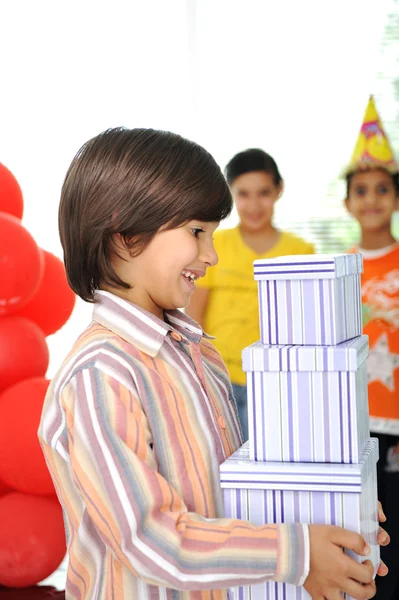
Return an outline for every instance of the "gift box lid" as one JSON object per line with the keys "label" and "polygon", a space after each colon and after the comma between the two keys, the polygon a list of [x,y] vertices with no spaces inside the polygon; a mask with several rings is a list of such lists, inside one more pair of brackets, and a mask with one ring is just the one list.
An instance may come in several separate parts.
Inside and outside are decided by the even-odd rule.
{"label": "gift box lid", "polygon": [[249,442],[247,442],[226,460],[220,467],[220,479],[222,488],[283,490],[361,493],[362,483],[367,479],[371,468],[375,468],[378,457],[378,439],[370,438],[363,451],[359,463],[353,464],[323,463],[291,463],[254,461],[249,459]]}
{"label": "gift box lid", "polygon": [[334,346],[267,345],[263,344],[259,341],[244,349],[242,353],[242,367],[244,371],[260,371],[264,372],[277,371],[356,371],[368,356],[369,350],[368,335],[362,335]]}
{"label": "gift box lid", "polygon": [[360,253],[352,254],[330,255],[329,254],[307,255],[298,255],[284,256],[268,259],[259,259],[254,261],[254,276],[256,280],[321,279],[335,279],[341,277],[358,274],[363,271],[363,259]]}

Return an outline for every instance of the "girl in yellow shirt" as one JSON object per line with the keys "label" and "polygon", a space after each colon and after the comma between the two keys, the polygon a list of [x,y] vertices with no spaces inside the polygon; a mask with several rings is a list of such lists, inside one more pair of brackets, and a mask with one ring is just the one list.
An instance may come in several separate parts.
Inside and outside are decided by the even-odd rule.
{"label": "girl in yellow shirt", "polygon": [[315,253],[314,246],[291,233],[279,231],[273,224],[273,216],[275,203],[283,192],[283,181],[276,163],[272,157],[260,149],[249,149],[234,156],[227,165],[225,173],[239,216],[239,223],[237,227],[218,231],[215,235],[214,243],[219,259],[218,265],[208,270],[207,275],[199,280],[186,312],[203,327],[206,332],[215,337],[214,343],[227,365],[232,382],[243,432],[244,439],[248,439],[248,424],[245,374],[242,370],[241,352],[245,347],[257,341],[260,337],[259,328],[257,285],[253,276],[253,261],[262,258],[270,258],[285,255]]}

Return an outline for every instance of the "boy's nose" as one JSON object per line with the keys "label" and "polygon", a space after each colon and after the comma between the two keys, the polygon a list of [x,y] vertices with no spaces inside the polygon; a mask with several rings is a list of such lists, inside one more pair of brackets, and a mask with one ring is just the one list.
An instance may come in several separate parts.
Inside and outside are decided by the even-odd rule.
{"label": "boy's nose", "polygon": [[259,206],[260,200],[260,198],[256,195],[254,194],[249,197],[249,201],[247,203],[247,207],[249,211],[256,211],[258,206]]}
{"label": "boy's nose", "polygon": [[218,263],[219,259],[217,254],[213,244],[209,246],[201,252],[200,260],[210,266],[214,266]]}
{"label": "boy's nose", "polygon": [[365,196],[365,204],[368,206],[374,206],[377,204],[378,200],[377,195],[373,193],[370,193]]}

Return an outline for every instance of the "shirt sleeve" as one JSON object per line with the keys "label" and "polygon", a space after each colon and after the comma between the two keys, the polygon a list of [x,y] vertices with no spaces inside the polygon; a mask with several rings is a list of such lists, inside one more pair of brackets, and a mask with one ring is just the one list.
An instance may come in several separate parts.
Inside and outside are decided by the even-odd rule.
{"label": "shirt sleeve", "polygon": [[254,584],[269,579],[301,585],[307,577],[309,566],[309,543],[307,527],[300,524],[255,526],[245,521],[224,518],[209,519],[188,511],[183,501],[170,484],[158,471],[157,460],[151,444],[151,433],[135,389],[123,381],[97,367],[91,366],[78,371],[63,392],[63,406],[66,411],[72,476],[92,522],[104,543],[125,566],[146,583],[181,590],[212,589]]}

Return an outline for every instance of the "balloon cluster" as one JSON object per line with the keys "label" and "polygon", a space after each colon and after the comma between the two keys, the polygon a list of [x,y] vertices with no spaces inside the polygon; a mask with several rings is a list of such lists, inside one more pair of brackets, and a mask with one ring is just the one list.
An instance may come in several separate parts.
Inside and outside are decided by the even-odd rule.
{"label": "balloon cluster", "polygon": [[44,398],[49,382],[45,377],[49,361],[49,354],[46,337],[60,329],[71,315],[75,301],[75,296],[68,285],[62,260],[39,248],[32,236],[22,225],[23,199],[19,184],[11,172],[0,162],[0,585],[15,588],[31,586],[48,577],[58,566],[65,555],[66,547],[62,511],[39,444],[37,434]]}

